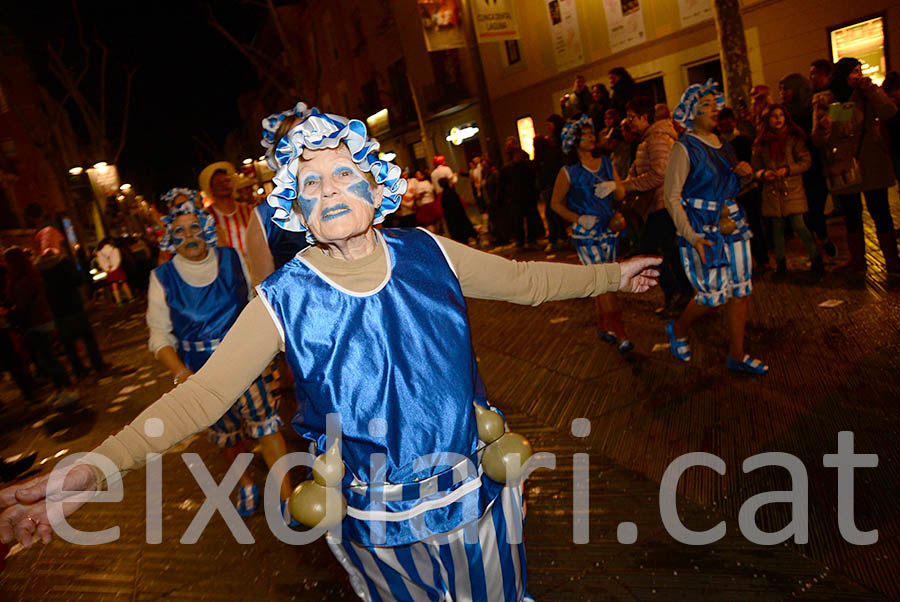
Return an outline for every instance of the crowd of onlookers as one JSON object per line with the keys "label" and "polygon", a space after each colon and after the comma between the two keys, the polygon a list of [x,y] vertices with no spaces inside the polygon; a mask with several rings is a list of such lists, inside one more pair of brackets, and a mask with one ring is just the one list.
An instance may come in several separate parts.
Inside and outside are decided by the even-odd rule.
{"label": "crowd of onlookers", "polygon": [[[776,90],[762,84],[752,88],[748,107],[726,107],[719,111],[717,135],[731,146],[735,164],[744,160],[754,167],[754,183],[743,190],[738,200],[747,212],[753,234],[752,250],[756,274],[773,267],[778,275],[787,274],[786,240],[796,236],[804,245],[812,273],[820,276],[839,251],[828,235],[826,208],[828,197],[832,201],[828,216],[843,216],[849,259],[833,269],[863,271],[866,267],[862,214],[862,197],[874,223],[878,241],[889,275],[900,275],[896,232],[889,209],[888,190],[900,173],[900,74],[891,71],[879,87],[862,74],[860,61],[847,57],[834,64],[826,60],[813,61],[808,74],[791,73],[780,80]],[[567,160],[560,148],[560,132],[566,121],[587,114],[592,120],[597,139],[595,153],[609,155],[629,194],[620,209],[626,217],[625,252],[669,252],[675,238],[661,199],[670,148],[684,132],[671,118],[669,108],[639,94],[637,83],[623,67],[609,71],[609,88],[600,82],[589,86],[581,74],[575,77],[572,91],[561,98],[560,113],[548,116],[543,135],[536,136],[531,160],[514,138],[507,139],[505,163],[499,167],[483,156],[468,165],[473,194],[494,244],[514,243],[525,249],[547,236],[546,251],[557,250],[566,240],[566,223],[548,207],[556,175]],[[673,305],[681,304],[690,293],[678,269],[664,286]]]}

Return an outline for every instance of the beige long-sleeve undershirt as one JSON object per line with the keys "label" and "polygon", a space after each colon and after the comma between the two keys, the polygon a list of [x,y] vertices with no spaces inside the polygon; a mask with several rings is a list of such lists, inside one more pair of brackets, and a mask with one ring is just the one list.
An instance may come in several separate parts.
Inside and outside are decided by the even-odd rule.
{"label": "beige long-sleeve undershirt", "polygon": [[[142,466],[148,453],[160,453],[216,422],[284,346],[278,328],[262,300],[257,297],[248,304],[218,348],[201,370],[150,406],[117,434],[109,437],[93,451],[107,457],[123,472]],[[438,239],[456,272],[464,295],[471,298],[508,301],[519,304],[536,305],[546,301],[593,296],[618,289],[621,276],[619,264],[580,265],[543,262],[517,262],[479,251],[444,238]],[[331,258],[314,246],[302,254],[306,261],[343,288],[356,292],[372,291],[385,277],[387,266],[384,247],[379,243],[372,254],[359,260],[347,261]]]}

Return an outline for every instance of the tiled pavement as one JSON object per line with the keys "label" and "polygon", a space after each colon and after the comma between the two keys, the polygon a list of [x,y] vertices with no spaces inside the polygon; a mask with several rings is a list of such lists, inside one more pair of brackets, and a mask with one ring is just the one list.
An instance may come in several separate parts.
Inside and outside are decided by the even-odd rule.
{"label": "tiled pavement", "polygon": [[[529,590],[538,600],[900,600],[900,571],[897,454],[900,330],[898,295],[875,265],[866,281],[855,282],[831,275],[816,283],[798,274],[779,282],[768,273],[756,279],[747,347],[773,365],[771,374],[762,379],[733,377],[725,372],[721,319],[712,318],[693,333],[694,361],[681,366],[653,345],[663,342],[662,323],[650,313],[659,295],[629,299],[625,315],[638,351],[625,360],[591,334],[591,302],[576,300],[532,308],[472,300],[470,311],[476,350],[491,399],[505,410],[514,429],[529,436],[538,449],[556,454],[556,470],[539,469],[529,480],[527,527]],[[164,543],[144,544],[144,472],[126,476],[124,502],[89,506],[71,521],[85,530],[120,525],[122,537],[114,543],[90,548],[59,542],[12,555],[0,577],[0,600],[353,599],[344,575],[321,542],[301,547],[284,546],[271,535],[261,514],[246,520],[256,544],[239,546],[216,515],[196,545],[177,543],[198,508],[200,491],[177,453],[164,456]],[[84,385],[83,409],[68,419],[16,401],[8,382],[0,392],[0,444],[6,455],[36,448],[51,466],[57,453],[88,449],[167,389],[169,381],[146,351],[139,306],[104,312],[103,347],[112,361],[135,368],[130,373]],[[770,468],[743,474],[741,461],[764,450],[793,453],[804,463],[809,477],[810,544],[757,547],[741,535],[737,522],[739,506],[755,493],[791,487],[785,470]],[[688,527],[701,530],[725,519],[728,535],[714,544],[693,548],[679,543],[665,531],[658,513],[659,479],[672,459],[691,450],[717,454],[727,463],[724,477],[698,467],[684,474],[679,491],[679,512]],[[879,542],[859,548],[843,542],[837,529],[836,470],[822,468],[822,454],[835,452],[840,430],[855,431],[857,453],[878,453],[879,468],[856,470],[856,522],[860,529],[878,528]],[[572,456],[577,452],[590,456],[590,543],[572,543]],[[224,463],[209,443],[197,437],[179,450],[198,452],[217,478],[224,473]],[[786,524],[787,509],[770,504],[758,514],[759,527],[773,532]],[[639,535],[633,545],[617,543],[617,526],[625,520],[636,523]],[[578,439],[569,434],[570,423],[579,416],[591,420],[591,435]],[[252,469],[260,482],[265,468],[258,457]],[[818,305],[827,298],[844,302],[831,310]],[[288,433],[290,448],[299,448],[298,438]]]}

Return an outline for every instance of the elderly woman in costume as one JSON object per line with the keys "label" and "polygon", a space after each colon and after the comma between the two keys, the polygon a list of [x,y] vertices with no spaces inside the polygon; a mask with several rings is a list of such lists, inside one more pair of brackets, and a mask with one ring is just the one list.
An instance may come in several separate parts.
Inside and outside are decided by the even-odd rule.
{"label": "elderly woman in costume", "polygon": [[[291,513],[308,525],[317,508],[303,507],[303,495],[327,490],[346,501],[346,517],[327,512],[319,525],[330,525],[327,541],[363,600],[525,600],[524,545],[507,536],[507,524],[514,532],[522,523],[520,488],[501,483],[508,449],[528,456],[525,440],[505,434],[502,417],[490,410],[474,357],[464,296],[534,305],[554,299],[593,296],[615,290],[643,293],[655,283],[657,258],[637,258],[618,264],[578,265],[511,262],[421,230],[373,228],[398,206],[407,187],[397,166],[377,158],[378,143],[368,137],[364,123],[312,110],[275,143],[273,157],[279,166],[268,202],[275,207],[274,223],[290,231],[303,231],[314,244],[265,280],[205,366],[95,449],[123,471],[138,467],[149,450],[162,451],[218,419],[279,350],[284,350],[305,404],[293,424],[318,452],[313,480],[300,485]],[[14,489],[0,492],[0,539],[31,544],[37,537],[48,542],[51,532],[46,510],[47,476]],[[95,490],[103,479],[93,466],[76,465],[67,475],[67,490]],[[152,418],[164,421],[165,431],[158,437],[141,436]]]}
{"label": "elderly woman in costume", "polygon": [[[617,260],[618,241],[621,230],[614,203],[624,197],[625,191],[609,156],[594,156],[595,137],[591,120],[586,115],[563,126],[561,145],[568,162],[558,173],[551,198],[551,209],[574,224],[571,238],[582,264],[588,265],[613,263]],[[612,292],[595,297],[599,337],[606,341],[615,342],[620,353],[626,354],[635,346],[628,338],[622,318],[621,304]]]}
{"label": "elderly woman in costume", "polygon": [[[161,198],[171,209],[163,219],[168,229],[159,247],[175,257],[152,271],[148,292],[147,322],[150,332],[149,348],[172,374],[176,386],[205,364],[251,297],[246,268],[239,253],[234,248],[217,246],[216,223],[210,214],[197,208],[197,192],[184,188],[173,188]],[[208,428],[208,438],[217,445],[230,464],[244,450],[243,441],[245,435],[259,440],[266,463],[271,465],[287,452],[280,430],[282,423],[277,413],[278,401],[271,373],[268,369],[245,390],[224,415]],[[260,503],[258,490],[249,474],[241,474],[237,508],[240,515],[248,516],[254,513]],[[286,500],[291,490],[286,478],[281,485],[281,499]]]}
{"label": "elderly woman in costume", "polygon": [[768,372],[768,366],[744,352],[744,333],[752,288],[752,262],[749,245],[752,234],[747,226],[745,214],[735,200],[744,182],[752,178],[752,167],[745,162],[738,162],[729,144],[720,140],[714,131],[717,111],[725,104],[718,83],[709,80],[704,84],[691,85],[685,92],[672,117],[688,131],[672,148],[664,186],[666,206],[676,226],[682,264],[696,294],[679,319],[668,323],[666,327],[672,353],[681,361],[690,361],[692,352],[686,336],[694,322],[720,306],[725,306],[729,337],[729,355],[725,364],[729,370],[759,375]]}

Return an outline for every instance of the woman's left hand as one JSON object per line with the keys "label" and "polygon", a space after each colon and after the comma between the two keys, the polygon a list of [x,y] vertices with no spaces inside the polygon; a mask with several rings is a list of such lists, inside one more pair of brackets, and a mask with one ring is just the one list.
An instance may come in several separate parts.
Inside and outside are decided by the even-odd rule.
{"label": "woman's left hand", "polygon": [[741,161],[735,166],[734,170],[736,174],[742,178],[746,178],[751,177],[753,172],[752,168],[749,163],[745,161]]}
{"label": "woman's left hand", "polygon": [[618,290],[622,292],[633,293],[641,293],[645,292],[657,284],[657,280],[660,273],[658,269],[654,269],[654,266],[660,265],[662,261],[662,257],[646,256],[635,256],[620,263],[621,274],[621,278]]}

